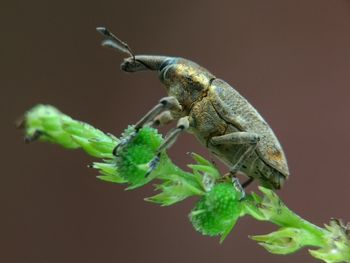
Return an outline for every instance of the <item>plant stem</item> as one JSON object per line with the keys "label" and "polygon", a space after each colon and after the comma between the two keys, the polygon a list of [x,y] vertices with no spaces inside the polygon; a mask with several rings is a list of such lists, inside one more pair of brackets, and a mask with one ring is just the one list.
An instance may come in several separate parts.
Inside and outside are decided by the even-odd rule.
{"label": "plant stem", "polygon": [[[161,193],[145,199],[162,205],[171,205],[192,196],[198,196],[200,199],[196,207],[190,214],[190,218],[196,229],[204,234],[213,235],[221,235],[221,241],[230,232],[239,217],[249,215],[260,221],[268,221],[280,227],[277,231],[268,234],[251,237],[270,252],[277,254],[287,254],[292,253],[306,246],[311,246],[319,249],[309,251],[311,255],[326,262],[350,262],[350,227],[339,220],[334,219],[324,228],[319,227],[300,217],[284,205],[275,192],[263,187],[259,187],[262,197],[252,192],[241,202],[238,197],[240,192],[232,186],[226,187],[230,182],[225,180],[214,165],[197,154],[191,154],[197,164],[187,165],[192,169],[192,173],[184,171],[173,163],[164,151],[161,156],[158,166],[147,178],[145,174],[149,168],[162,139],[155,129],[143,128],[136,135],[132,126],[125,131],[121,139],[105,133],[85,123],[74,120],[51,106],[45,105],[38,105],[25,114],[25,125],[26,141],[37,139],[61,145],[66,148],[73,149],[81,148],[89,154],[103,160],[103,162],[95,162],[92,167],[98,169],[101,174],[98,178],[112,183],[130,183],[129,189],[139,187],[156,178],[161,182],[155,188]],[[122,147],[117,157],[112,154],[114,149],[121,141],[131,141],[126,146]]]}

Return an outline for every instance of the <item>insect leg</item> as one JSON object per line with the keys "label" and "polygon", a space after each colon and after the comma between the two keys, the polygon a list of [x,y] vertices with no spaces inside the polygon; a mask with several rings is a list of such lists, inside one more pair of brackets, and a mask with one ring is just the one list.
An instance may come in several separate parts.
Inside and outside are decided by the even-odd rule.
{"label": "insect leg", "polygon": [[210,141],[213,145],[232,144],[250,144],[252,145],[257,144],[260,139],[259,135],[255,133],[247,132],[232,132],[234,133],[224,134],[226,135],[216,136],[212,137]]}
{"label": "insect leg", "polygon": [[153,108],[144,116],[137,122],[135,126],[135,130],[137,131],[142,128],[145,124],[153,120],[162,113],[169,110],[177,110],[181,111],[183,109],[182,108],[178,101],[175,97],[169,96],[171,97],[166,97],[161,99],[157,105]]}
{"label": "insect leg", "polygon": [[128,137],[123,140],[114,148],[113,153],[115,155],[117,155],[118,149],[128,144],[136,135],[139,130],[147,124],[154,121],[154,119],[162,113],[169,110],[182,110],[181,106],[175,97],[165,97],[160,100],[159,103],[155,106],[145,115],[136,123],[134,128],[135,132],[133,133]]}
{"label": "insect leg", "polygon": [[258,141],[259,143],[260,137],[256,133],[246,132],[232,132],[234,133],[224,134],[226,135],[216,136],[211,138],[210,141],[213,145],[227,145],[234,144],[249,145],[246,151],[242,154],[237,162],[230,169],[231,173],[236,173],[240,168],[240,167],[245,160],[253,153],[256,148]]}
{"label": "insect leg", "polygon": [[156,127],[165,125],[169,123],[174,120],[174,119],[170,111],[168,110],[161,113],[157,116],[154,119],[150,124],[152,126]]}
{"label": "insect leg", "polygon": [[[230,174],[234,179],[236,173],[241,167],[245,160],[247,160],[254,151],[255,150],[260,139],[259,135],[255,133],[247,132],[232,132],[234,133],[224,134],[226,135],[212,137],[210,141],[213,145],[227,145],[234,144],[249,145],[245,152],[243,153],[235,164],[230,167]],[[249,178],[249,179],[237,188],[243,190],[243,188],[248,186],[253,180],[253,178]],[[237,185],[239,184],[238,179],[233,182]],[[242,193],[244,198],[244,190]]]}
{"label": "insect leg", "polygon": [[166,136],[163,142],[160,146],[157,151],[159,153],[171,147],[175,142],[180,134],[187,129],[188,129],[189,125],[189,123],[188,116],[180,118],[177,124],[177,127],[169,132]]}
{"label": "insect leg", "polygon": [[156,157],[152,160],[150,161],[149,165],[149,169],[146,175],[147,176],[158,166],[160,159],[161,153],[165,150],[171,147],[176,141],[179,135],[189,127],[189,123],[188,116],[179,119],[178,124],[177,122],[177,127],[171,130],[166,136],[163,142],[159,147],[157,151]]}
{"label": "insect leg", "polygon": [[232,177],[232,183],[234,186],[241,194],[240,200],[243,200],[244,199],[246,195],[244,189],[239,181],[237,177],[233,176],[235,177]]}
{"label": "insect leg", "polygon": [[253,177],[249,177],[248,179],[241,184],[243,188],[245,188],[249,186],[254,180],[254,178]]}

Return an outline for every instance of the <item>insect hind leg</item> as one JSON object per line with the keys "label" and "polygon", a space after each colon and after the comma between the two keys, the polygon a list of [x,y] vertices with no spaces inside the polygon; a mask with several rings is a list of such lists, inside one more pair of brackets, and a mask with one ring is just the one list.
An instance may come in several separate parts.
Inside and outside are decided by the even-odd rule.
{"label": "insect hind leg", "polygon": [[245,188],[249,186],[254,180],[254,178],[252,177],[250,177],[240,185],[244,188]]}
{"label": "insect hind leg", "polygon": [[255,150],[260,139],[259,135],[255,133],[247,132],[235,132],[231,133],[218,136],[212,137],[210,141],[213,145],[245,145],[249,146],[246,149],[236,162],[230,168],[230,176],[232,177],[233,183],[236,187],[242,194],[242,200],[245,196],[244,188],[248,186],[253,180],[253,178],[250,178],[245,182],[241,185],[236,175],[236,174],[240,169],[242,165],[251,155]]}

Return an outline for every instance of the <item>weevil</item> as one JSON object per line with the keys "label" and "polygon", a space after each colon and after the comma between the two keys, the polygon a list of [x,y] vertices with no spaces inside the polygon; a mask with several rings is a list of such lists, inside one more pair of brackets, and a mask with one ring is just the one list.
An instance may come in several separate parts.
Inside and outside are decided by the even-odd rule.
{"label": "weevil", "polygon": [[[97,31],[105,36],[102,45],[116,49],[131,56],[124,59],[121,65],[122,70],[130,73],[149,70],[157,72],[160,80],[165,86],[168,96],[163,99],[135,124],[135,133],[145,125],[163,125],[177,120],[177,126],[168,133],[158,150],[157,155],[150,163],[149,173],[157,166],[161,153],[172,145],[181,133],[186,131],[192,134],[220,160],[229,167],[229,175],[237,181],[236,176],[237,172],[243,173],[249,179],[241,186],[245,187],[255,179],[258,179],[261,185],[278,190],[289,176],[289,171],[286,158],[279,141],[268,124],[254,107],[234,88],[223,80],[216,77],[206,69],[187,59],[176,57],[149,55],[134,55],[129,46],[104,27],[98,27]],[[118,155],[118,147],[128,143],[132,136],[115,148],[114,154]]]}

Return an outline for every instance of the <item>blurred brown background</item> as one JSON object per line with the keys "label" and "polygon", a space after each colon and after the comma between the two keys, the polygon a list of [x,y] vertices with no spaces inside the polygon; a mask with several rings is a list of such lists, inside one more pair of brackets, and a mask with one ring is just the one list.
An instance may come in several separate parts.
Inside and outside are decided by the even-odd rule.
{"label": "blurred brown background", "polygon": [[[79,151],[68,151],[54,145],[37,143],[24,145],[21,132],[13,127],[13,121],[29,108],[38,103],[52,104],[71,116],[88,122],[106,131],[118,134],[129,124],[135,122],[166,93],[155,75],[150,73],[126,74],[118,69],[123,56],[99,46],[101,38],[95,31],[95,26],[104,25],[109,27],[138,53],[160,54],[182,56],[196,61],[233,85],[252,102],[274,128],[286,151],[292,175],[280,194],[289,207],[304,217],[320,225],[329,221],[330,217],[338,217],[350,220],[348,197],[349,184],[350,108],[350,1],[293,0],[189,1],[63,1],[2,1],[0,23],[2,36],[0,52],[1,122],[1,161],[2,165],[0,199],[0,261],[8,263],[19,262],[51,262],[243,262],[317,262],[304,251],[285,257],[272,255],[247,238],[248,235],[267,233],[275,228],[271,225],[245,218],[240,221],[226,241],[221,246],[216,238],[204,237],[194,231],[187,217],[194,200],[189,200],[170,208],[163,208],[144,202],[143,198],[152,194],[150,186],[130,192],[123,191],[123,186],[109,184],[95,179],[96,171],[85,167],[94,160]],[[176,163],[183,167],[191,161],[186,152],[206,153],[193,137],[185,134],[169,152]]]}

